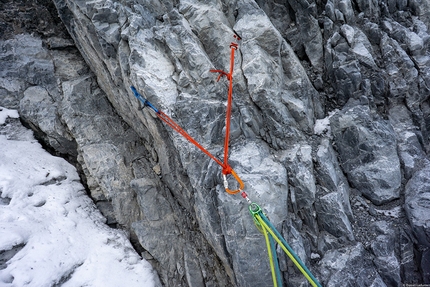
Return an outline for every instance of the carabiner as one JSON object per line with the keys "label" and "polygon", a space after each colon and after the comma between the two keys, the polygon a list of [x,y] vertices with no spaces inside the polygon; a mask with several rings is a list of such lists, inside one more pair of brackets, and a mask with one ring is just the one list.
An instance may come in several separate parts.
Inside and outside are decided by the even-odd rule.
{"label": "carabiner", "polygon": [[239,184],[239,188],[235,190],[233,190],[229,189],[228,184],[227,178],[225,174],[223,174],[224,187],[225,187],[226,192],[230,194],[234,194],[238,193],[244,189],[244,184],[243,182],[233,169],[232,168],[231,173],[236,180]]}

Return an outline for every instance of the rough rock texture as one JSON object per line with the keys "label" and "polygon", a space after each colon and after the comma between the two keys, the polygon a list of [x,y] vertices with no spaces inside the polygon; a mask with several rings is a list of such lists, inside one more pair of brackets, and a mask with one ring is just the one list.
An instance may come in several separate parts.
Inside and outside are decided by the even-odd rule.
{"label": "rough rock texture", "polygon": [[[327,287],[336,286],[377,286],[381,287],[386,286],[395,286],[385,284],[378,272],[376,272],[375,267],[368,261],[365,248],[358,242],[356,245],[352,245],[342,248],[327,251],[323,259],[319,262],[322,280]],[[354,266],[362,266],[358,269],[354,268]]]}
{"label": "rough rock texture", "polygon": [[401,175],[400,164],[396,147],[396,139],[393,128],[385,121],[377,115],[372,115],[369,106],[354,103],[352,108],[349,104],[330,118],[330,124],[339,154],[342,167],[347,175],[349,181],[353,187],[359,190],[374,203],[379,205],[390,201],[400,196]]}
{"label": "rough rock texture", "polygon": [[[247,0],[225,1],[116,1],[54,0],[55,6],[47,0],[1,2],[0,83],[0,106],[19,109],[23,121],[35,130],[46,147],[76,163],[92,196],[110,224],[127,230],[136,248],[155,265],[165,286],[267,286],[271,280],[263,236],[256,229],[242,198],[224,193],[219,166],[158,120],[150,109],[142,109],[128,87],[132,84],[155,105],[167,113],[212,153],[222,158],[227,82],[223,78],[219,83],[209,70],[214,68],[228,71],[233,30],[243,38],[235,59],[230,163],[245,183],[245,189],[251,199],[259,204],[324,286],[399,286],[403,283],[429,282],[429,198],[430,104],[429,1],[253,1]],[[280,264],[287,286],[304,286],[306,281],[286,257],[280,255]],[[73,40],[59,23],[57,12]]]}
{"label": "rough rock texture", "polygon": [[430,214],[428,211],[430,202],[430,162],[427,161],[425,166],[422,169],[418,170],[408,182],[405,188],[405,207],[407,215],[413,231],[419,243],[428,247],[430,247],[430,228],[429,230]]}

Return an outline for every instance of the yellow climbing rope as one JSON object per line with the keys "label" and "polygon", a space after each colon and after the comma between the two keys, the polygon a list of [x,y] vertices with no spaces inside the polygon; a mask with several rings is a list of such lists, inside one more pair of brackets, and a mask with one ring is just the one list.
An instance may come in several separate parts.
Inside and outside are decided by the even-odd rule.
{"label": "yellow climbing rope", "polygon": [[272,277],[275,287],[277,287],[280,280],[279,275],[281,273],[274,269],[273,256],[272,254],[277,251],[275,249],[272,253],[269,242],[270,238],[269,235],[279,244],[282,249],[306,278],[312,286],[317,287],[322,287],[318,281],[312,274],[300,259],[294,252],[285,240],[267,218],[263,213],[261,209],[256,203],[250,203],[249,210],[252,216],[253,216],[254,222],[257,227],[264,235],[266,240],[266,244],[268,247],[268,251],[272,273]]}

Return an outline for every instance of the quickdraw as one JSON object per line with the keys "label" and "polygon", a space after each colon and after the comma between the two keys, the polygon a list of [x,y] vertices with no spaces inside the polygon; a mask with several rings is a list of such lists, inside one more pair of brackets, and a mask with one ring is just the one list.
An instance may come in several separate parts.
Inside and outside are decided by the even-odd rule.
{"label": "quickdraw", "polygon": [[[147,107],[151,108],[160,119],[169,126],[176,131],[193,144],[218,164],[222,167],[223,184],[226,192],[230,194],[236,194],[240,192],[242,197],[249,203],[249,210],[252,216],[257,229],[263,234],[266,240],[266,244],[270,261],[270,265],[274,287],[282,286],[282,280],[277,258],[276,254],[275,241],[280,246],[297,267],[314,287],[322,287],[303,263],[263,213],[260,207],[255,203],[250,200],[244,190],[244,184],[241,179],[228,163],[228,155],[232,99],[234,60],[235,51],[238,49],[238,44],[233,41],[230,45],[231,53],[229,74],[222,70],[217,70],[213,69],[209,72],[219,73],[217,80],[218,81],[224,76],[228,79],[229,85],[226,115],[226,131],[224,141],[224,157],[223,162],[216,157],[201,145],[172,119],[153,105],[138,92],[134,86],[130,87],[136,97],[142,104],[143,108]],[[229,189],[227,177],[230,173],[238,183],[239,188],[235,190]],[[236,33],[234,37],[237,41],[242,40]]]}
{"label": "quickdraw", "polygon": [[[241,196],[247,199],[247,195],[244,191],[244,183],[237,174],[231,167],[228,162],[228,153],[229,143],[230,127],[232,104],[233,75],[234,65],[234,53],[238,48],[238,44],[233,42],[230,45],[231,50],[230,65],[230,71],[227,73],[221,70],[210,70],[210,72],[218,73],[220,74],[217,79],[218,82],[223,75],[229,80],[229,86],[227,106],[226,117],[226,130],[224,142],[224,161],[222,162],[201,145],[182,128],[172,119],[153,105],[138,92],[134,86],[130,87],[137,99],[143,104],[143,108],[148,107],[152,109],[160,119],[173,129],[176,131],[207,155],[219,165],[222,167],[222,171],[225,191],[230,194],[235,194],[242,192]],[[228,184],[227,177],[230,173],[237,182],[239,186],[239,188],[235,190],[230,189]],[[241,39],[237,34],[233,36],[237,40]]]}

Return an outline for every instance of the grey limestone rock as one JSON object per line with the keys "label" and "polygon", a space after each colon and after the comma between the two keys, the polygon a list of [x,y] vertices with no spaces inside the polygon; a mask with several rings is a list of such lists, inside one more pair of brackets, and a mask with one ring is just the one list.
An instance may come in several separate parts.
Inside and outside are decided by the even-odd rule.
{"label": "grey limestone rock", "polygon": [[289,149],[285,155],[285,161],[289,175],[291,196],[292,204],[295,212],[304,208],[310,208],[314,204],[316,195],[316,190],[312,158],[312,146],[304,144],[306,145],[294,145],[290,151]]}
{"label": "grey limestone rock", "polygon": [[2,64],[2,68],[0,73],[2,86],[1,93],[1,104],[18,109],[19,102],[23,96],[23,92],[30,86],[39,86],[44,87],[51,91],[57,82],[54,75],[54,64],[50,56],[43,47],[43,41],[39,38],[33,37],[27,34],[21,34],[13,38],[2,41],[1,53]]}
{"label": "grey limestone rock", "polygon": [[40,86],[32,86],[24,91],[24,96],[20,101],[19,109],[23,120],[34,125],[33,129],[39,131],[39,136],[50,146],[58,152],[62,154],[70,154],[75,157],[77,148],[76,143],[73,138],[64,127],[57,113],[57,105],[46,89]]}
{"label": "grey limestone rock", "polygon": [[430,170],[430,165],[428,161],[426,161],[425,165],[413,175],[406,185],[405,190],[405,208],[410,224],[411,222],[412,229],[419,243],[428,247],[430,246],[429,234],[430,230],[428,225],[429,219],[428,205],[430,194],[429,190],[430,186],[429,178]]}
{"label": "grey limestone rock", "polygon": [[430,281],[430,270],[429,266],[430,260],[430,254],[429,249],[426,249],[423,253],[422,259],[421,261],[421,265],[424,282],[428,284]]}
{"label": "grey limestone rock", "polygon": [[367,197],[376,204],[383,204],[399,197],[401,179],[400,162],[397,154],[395,133],[391,125],[376,115],[371,113],[370,109],[367,106],[361,105],[355,106],[347,106],[332,117],[330,119],[331,126],[336,146],[338,150],[342,167],[347,174],[348,180]]}
{"label": "grey limestone rock", "polygon": [[374,263],[381,277],[388,286],[402,286],[402,282],[400,276],[400,264],[397,258],[396,258],[394,250],[395,246],[395,241],[397,237],[396,233],[396,229],[391,225],[387,224],[387,222],[382,221],[372,224],[371,229],[373,229],[377,235],[375,239],[371,244],[371,249],[375,256]]}
{"label": "grey limestone rock", "polygon": [[325,193],[334,192],[339,194],[337,197],[339,200],[340,205],[342,205],[342,209],[349,220],[352,220],[353,215],[352,214],[349,197],[350,195],[350,190],[348,182],[341,169],[335,152],[329,139],[323,139],[317,149],[315,157],[315,165],[316,177],[319,185],[325,189]]}
{"label": "grey limestone rock", "polygon": [[[258,204],[324,286],[397,286],[401,283],[424,283],[428,272],[427,183],[430,131],[429,1],[365,1],[333,0],[325,1],[131,1],[39,0],[35,1],[2,1],[0,8],[0,106],[18,109],[22,119],[52,151],[65,156],[78,167],[92,197],[111,225],[125,229],[139,252],[156,267],[165,286],[265,286],[272,280],[263,235],[255,228],[246,203],[240,196],[225,194],[220,167],[157,118],[154,112],[141,106],[129,89],[132,84],[152,103],[168,115],[214,155],[222,160],[228,82],[224,76],[218,83],[210,68],[228,71],[234,31],[242,37],[235,54],[229,163],[245,183],[245,189],[250,199]],[[286,284],[306,287],[306,280],[283,254],[278,251],[281,268]],[[237,187],[234,179],[228,175],[229,185]],[[71,37],[55,16],[57,12]],[[38,15],[44,15],[45,21],[36,21]]]}
{"label": "grey limestone rock", "polygon": [[327,251],[319,264],[324,286],[352,286],[387,286],[376,271],[375,269],[369,261],[369,257],[367,252],[361,244],[357,243],[356,245],[352,245],[339,249]]}
{"label": "grey limestone rock", "polygon": [[390,117],[390,122],[393,126],[394,130],[396,131],[398,143],[398,152],[403,167],[405,179],[410,179],[414,172],[426,158],[426,156],[422,146],[422,133],[412,124],[412,117],[410,112],[405,105],[400,104],[391,108],[389,112]]}
{"label": "grey limestone rock", "polygon": [[328,193],[324,188],[320,187],[320,191],[318,193],[318,199],[315,205],[315,209],[318,215],[318,220],[321,230],[325,230],[334,235],[338,237],[343,236],[347,237],[350,241],[354,240],[354,237],[351,224],[348,218],[348,214],[349,210],[345,210],[344,204],[345,198],[342,194],[338,192],[334,192]]}

